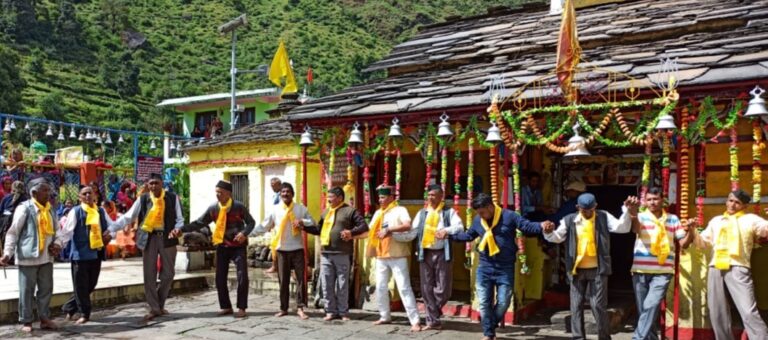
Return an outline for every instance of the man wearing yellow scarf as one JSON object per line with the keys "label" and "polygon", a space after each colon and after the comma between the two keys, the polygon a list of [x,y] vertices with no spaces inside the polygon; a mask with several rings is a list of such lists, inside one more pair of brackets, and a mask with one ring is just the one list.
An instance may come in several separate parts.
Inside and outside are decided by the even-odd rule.
{"label": "man wearing yellow scarf", "polygon": [[477,213],[469,229],[450,236],[447,229],[438,230],[436,237],[440,239],[449,238],[453,241],[470,242],[480,238],[477,248],[480,254],[480,259],[476,274],[476,295],[479,301],[482,327],[485,339],[495,339],[496,335],[495,331],[499,324],[506,316],[509,308],[514,287],[515,266],[517,249],[515,241],[517,228],[528,235],[540,235],[543,229],[553,229],[554,225],[551,221],[537,222],[531,222],[514,212],[497,206],[489,195],[482,193],[472,200],[472,207]]}
{"label": "man wearing yellow scarf", "polygon": [[[761,237],[768,237],[768,221],[754,214],[745,212],[752,196],[743,190],[739,189],[730,193],[726,202],[726,210],[724,214],[712,218],[704,231],[699,236],[694,227],[690,229],[694,244],[700,249],[712,249],[713,255],[709,267],[707,285],[707,301],[712,327],[718,340],[734,339],[731,326],[730,301],[726,296],[730,296],[740,315],[749,339],[765,339],[768,329],[757,308],[750,264],[752,251],[755,246],[754,241]],[[695,221],[688,221],[692,227],[696,226]]]}
{"label": "man wearing yellow scarf", "polygon": [[348,298],[350,275],[350,259],[354,250],[354,238],[368,231],[368,227],[362,214],[356,209],[344,203],[345,196],[344,191],[341,187],[334,187],[328,191],[327,199],[328,208],[321,218],[318,226],[304,226],[304,230],[310,234],[319,235],[321,240],[321,262],[320,275],[323,281],[323,296],[326,301],[325,306],[326,315],[324,320],[328,321],[339,318],[345,321],[349,320]]}
{"label": "man wearing yellow scarf", "polygon": [[436,237],[438,232],[444,230],[448,234],[456,234],[464,229],[461,218],[454,209],[444,206],[444,193],[440,185],[432,185],[428,188],[427,199],[428,206],[417,213],[414,227],[419,231],[418,244],[418,255],[421,291],[427,310],[425,330],[441,328],[441,322],[442,308],[450,298],[452,291],[452,252],[450,243]]}
{"label": "man wearing yellow scarf", "polygon": [[[108,221],[109,229],[112,234],[130,224],[137,222],[139,226],[136,238],[136,247],[142,250],[143,273],[145,297],[150,311],[143,318],[148,321],[158,316],[168,314],[164,307],[172,286],[175,273],[174,269],[179,235],[184,223],[184,219],[179,198],[173,193],[163,189],[163,177],[157,173],[152,173],[146,184],[148,192],[141,194],[130,209],[115,222]],[[157,285],[158,270],[157,261],[159,255],[161,263],[160,286]]]}
{"label": "man wearing yellow scarf", "polygon": [[657,339],[659,305],[665,297],[669,283],[674,274],[675,250],[675,240],[681,240],[687,235],[677,216],[666,212],[663,207],[663,191],[657,187],[651,187],[645,195],[645,204],[646,210],[633,216],[632,227],[633,231],[637,236],[634,247],[633,264],[631,270],[633,284],[639,316],[634,335],[634,339]]}
{"label": "man wearing yellow scarf", "polygon": [[[210,205],[198,219],[181,228],[181,232],[194,232],[206,227],[210,227],[212,238],[212,242],[216,247],[216,267],[215,280],[220,308],[218,315],[233,315],[237,318],[246,317],[248,291],[249,287],[247,256],[248,235],[253,231],[256,223],[243,203],[232,198],[233,187],[231,183],[221,179],[215,186],[216,202]],[[234,313],[229,295],[228,282],[228,274],[230,261],[235,264],[237,279],[237,305],[238,311]]]}
{"label": "man wearing yellow scarf", "polygon": [[375,270],[376,294],[380,316],[379,320],[375,321],[373,325],[378,325],[391,323],[389,288],[390,278],[394,276],[394,280],[407,315],[411,325],[411,331],[417,332],[421,330],[419,315],[414,294],[411,286],[407,258],[410,254],[409,242],[401,242],[393,238],[393,234],[411,231],[411,217],[405,208],[398,205],[392,187],[387,185],[381,185],[377,189],[379,208],[374,214],[369,230],[367,246],[370,252],[375,258],[374,264]]}
{"label": "man wearing yellow scarf", "polygon": [[610,246],[610,233],[629,233],[632,226],[632,217],[637,215],[639,208],[639,201],[637,197],[631,196],[624,201],[623,212],[618,220],[611,214],[603,210],[597,210],[597,204],[595,196],[590,193],[582,193],[576,200],[578,212],[567,215],[561,221],[556,230],[544,229],[544,236],[547,241],[555,243],[561,243],[567,241],[565,255],[566,271],[571,283],[570,296],[570,305],[572,334],[574,339],[582,339],[586,338],[583,327],[583,312],[581,307],[584,299],[588,298],[596,321],[599,339],[610,339],[610,327],[608,322],[607,305],[607,287],[608,277],[611,273]]}
{"label": "man wearing yellow scarf", "polygon": [[68,318],[73,321],[76,313],[81,314],[75,324],[82,324],[89,321],[92,309],[90,295],[95,289],[100,275],[101,263],[105,258],[104,246],[112,239],[107,231],[108,225],[106,211],[95,204],[96,197],[91,186],[85,186],[80,189],[79,198],[81,204],[72,208],[69,212],[59,237],[55,242],[61,242],[61,246],[70,243],[70,257],[72,269],[73,295],[62,307]]}
{"label": "man wearing yellow scarf", "polygon": [[307,283],[305,275],[307,270],[304,255],[305,249],[301,229],[305,226],[311,226],[315,225],[314,221],[305,206],[298,202],[294,202],[294,189],[290,183],[284,182],[281,185],[280,195],[281,203],[271,210],[261,224],[255,229],[258,233],[274,230],[271,249],[277,257],[278,265],[278,278],[280,286],[280,311],[275,314],[276,318],[287,315],[289,306],[291,271],[294,270],[297,283],[296,291],[297,307],[297,315],[303,320],[308,319],[308,315],[303,311],[307,304]]}
{"label": "man wearing yellow scarf", "polygon": [[0,259],[0,266],[6,266],[14,253],[19,274],[19,301],[18,306],[19,322],[23,324],[21,331],[26,332],[32,332],[33,312],[34,306],[38,306],[37,312],[43,329],[53,329],[58,326],[51,320],[49,306],[53,289],[53,260],[61,250],[61,243],[54,242],[54,237],[58,237],[57,232],[58,220],[52,210],[49,202],[51,186],[44,178],[38,178],[29,182],[29,190],[32,198],[18,205],[14,213],[11,225],[6,235],[3,255]]}

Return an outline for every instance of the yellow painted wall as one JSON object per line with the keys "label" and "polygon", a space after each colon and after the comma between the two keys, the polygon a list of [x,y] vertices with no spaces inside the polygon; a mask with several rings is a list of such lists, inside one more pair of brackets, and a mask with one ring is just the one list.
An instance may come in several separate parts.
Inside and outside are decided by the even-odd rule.
{"label": "yellow painted wall", "polygon": [[[699,250],[692,247],[687,250],[683,250],[680,260],[680,305],[679,328],[711,328],[706,300],[708,264],[711,258],[711,250]],[[731,190],[730,183],[730,174],[727,168],[723,171],[706,171],[706,198],[725,198]],[[729,142],[722,142],[717,144],[708,143],[706,147],[706,166],[729,166]],[[758,308],[762,310],[768,309],[768,272],[759,270],[752,271]],[[696,166],[697,158],[690,152],[690,166],[689,170],[690,186],[690,195],[689,218],[696,218],[695,194]],[[752,268],[765,268],[768,264],[768,247],[763,246],[754,250],[752,254]],[[752,142],[738,142],[738,148],[739,162],[741,166],[752,164]],[[725,209],[724,203],[704,205],[704,212],[705,225],[713,217],[722,213]],[[748,192],[752,194],[752,171],[739,171],[739,186]],[[672,325],[673,319],[673,288],[671,284],[667,296],[667,325]],[[741,119],[737,125],[738,134],[744,136],[751,136],[751,123]],[[762,181],[763,195],[768,191],[768,176],[763,175]],[[762,154],[763,166],[768,158],[768,150],[763,150]],[[713,135],[717,132],[710,129],[707,133],[708,137]],[[753,207],[749,206],[748,211],[752,212]],[[733,318],[739,318],[736,313]]]}
{"label": "yellow painted wall", "polygon": [[[300,149],[291,141],[272,143],[247,143],[190,151],[190,211],[192,218],[197,218],[215,199],[214,189],[217,181],[223,179],[227,179],[233,174],[248,174],[250,197],[249,211],[259,224],[267,214],[267,210],[263,196],[265,179],[265,175],[262,170],[264,166],[279,164],[285,164],[285,181],[293,184],[296,191],[296,202],[301,200],[301,172]],[[308,162],[308,208],[313,218],[317,219],[320,215],[320,182],[310,180],[319,177],[319,164],[315,162]],[[203,164],[209,161],[218,161],[224,163]],[[313,245],[313,237],[308,240]]]}

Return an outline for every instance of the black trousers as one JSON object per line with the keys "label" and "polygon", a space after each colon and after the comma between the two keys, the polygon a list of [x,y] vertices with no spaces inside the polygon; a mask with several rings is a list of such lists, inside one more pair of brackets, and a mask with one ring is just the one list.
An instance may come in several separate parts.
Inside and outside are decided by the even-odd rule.
{"label": "black trousers", "polygon": [[307,304],[307,295],[306,291],[307,285],[304,279],[304,252],[302,249],[293,251],[277,251],[278,261],[278,275],[280,287],[280,311],[288,311],[290,294],[290,290],[291,270],[295,271],[297,284],[296,288],[297,308],[304,308]]}
{"label": "black trousers", "polygon": [[62,307],[62,311],[68,314],[72,314],[79,312],[83,318],[90,319],[92,308],[90,294],[94,291],[97,284],[101,269],[101,260],[97,259],[95,260],[71,261],[71,269],[73,284],[73,295]]}
{"label": "black trousers", "polygon": [[216,252],[216,268],[215,279],[219,303],[221,309],[231,309],[232,305],[229,297],[228,280],[229,263],[234,261],[237,277],[237,309],[247,309],[247,305],[249,284],[247,264],[247,256],[246,247],[232,247],[218,246]]}

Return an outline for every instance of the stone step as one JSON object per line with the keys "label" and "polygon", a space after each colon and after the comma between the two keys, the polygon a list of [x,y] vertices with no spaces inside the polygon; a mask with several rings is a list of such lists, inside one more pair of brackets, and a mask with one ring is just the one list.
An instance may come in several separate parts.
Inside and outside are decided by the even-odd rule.
{"label": "stone step", "polygon": [[[620,330],[629,317],[635,312],[635,308],[634,304],[624,304],[622,305],[614,306],[607,309],[608,316],[611,332],[616,332]],[[551,329],[556,331],[571,332],[571,314],[569,310],[555,312],[550,319],[551,325]],[[584,318],[584,326],[586,334],[597,334],[597,325],[593,314],[589,307],[582,307]]]}

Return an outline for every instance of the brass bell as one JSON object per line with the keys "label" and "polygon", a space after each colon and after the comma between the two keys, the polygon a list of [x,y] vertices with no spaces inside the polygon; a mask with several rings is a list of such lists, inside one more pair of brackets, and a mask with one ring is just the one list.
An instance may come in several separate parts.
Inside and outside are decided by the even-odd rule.
{"label": "brass bell", "polygon": [[563,157],[571,157],[588,156],[592,156],[589,152],[586,147],[585,139],[581,136],[579,134],[580,125],[577,122],[573,127],[574,135],[569,139],[568,143],[568,147],[569,151]]}
{"label": "brass bell", "polygon": [[491,121],[491,127],[489,128],[488,133],[485,140],[488,143],[498,143],[502,142],[502,140],[500,136],[500,130],[496,125],[495,121]]}
{"label": "brass bell", "polygon": [[314,145],[312,138],[310,126],[306,125],[304,131],[301,135],[299,145],[303,147],[306,147]]}
{"label": "brass bell", "polygon": [[453,134],[451,130],[451,124],[447,121],[449,117],[449,116],[444,113],[440,116],[441,122],[438,127],[438,129],[437,136],[443,138],[448,138],[452,136]]}
{"label": "brass bell", "polygon": [[664,114],[664,115],[660,117],[658,122],[655,128],[657,130],[672,130],[676,129],[676,126],[674,121],[674,117],[668,114]]}
{"label": "brass bell", "polygon": [[359,129],[360,124],[357,121],[353,126],[353,130],[351,131],[350,136],[348,142],[350,144],[356,145],[364,143],[363,142],[362,137],[362,133]]}
{"label": "brass bell", "polygon": [[392,125],[389,130],[388,137],[397,138],[403,137],[402,133],[401,128],[398,124],[399,120],[395,117],[392,121]]}
{"label": "brass bell", "polygon": [[749,93],[754,97],[749,101],[748,111],[744,115],[744,117],[753,117],[757,116],[768,115],[768,111],[765,105],[765,100],[761,96],[765,91],[761,87],[757,86]]}

